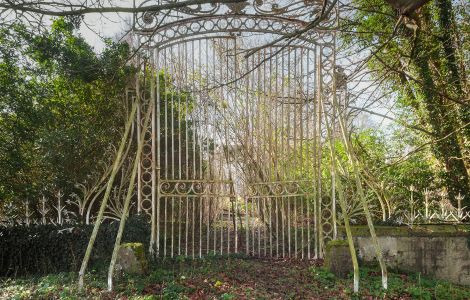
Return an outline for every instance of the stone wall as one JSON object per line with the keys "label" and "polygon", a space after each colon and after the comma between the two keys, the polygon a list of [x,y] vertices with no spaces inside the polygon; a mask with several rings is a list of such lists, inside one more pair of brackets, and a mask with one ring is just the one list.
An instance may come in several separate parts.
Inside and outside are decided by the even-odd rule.
{"label": "stone wall", "polygon": [[[470,285],[470,226],[464,225],[426,225],[428,226],[404,227],[376,226],[377,234],[384,256],[389,267],[405,271],[418,272],[435,278],[449,281],[455,283],[465,285]],[[359,257],[363,262],[375,262],[375,251],[368,230],[366,226],[353,226],[352,230]],[[342,229],[340,236],[344,237],[344,232]]]}

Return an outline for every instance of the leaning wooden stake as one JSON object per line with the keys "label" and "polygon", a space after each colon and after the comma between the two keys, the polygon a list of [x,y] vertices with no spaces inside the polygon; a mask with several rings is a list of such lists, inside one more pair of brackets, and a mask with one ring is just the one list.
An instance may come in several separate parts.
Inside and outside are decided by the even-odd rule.
{"label": "leaning wooden stake", "polygon": [[108,181],[106,191],[101,204],[100,209],[97,216],[92,234],[89,241],[82,263],[79,273],[79,290],[83,290],[84,280],[84,276],[90,257],[97,235],[100,226],[103,219],[104,211],[107,205],[108,200],[112,189],[115,177],[119,169],[119,165],[122,158],[122,156],[128,137],[129,133],[135,117],[137,108],[137,101],[133,101],[131,112],[127,121],[125,125],[125,131],[120,142],[120,145],[115,159],[110,177]]}
{"label": "leaning wooden stake", "polygon": [[131,177],[124,204],[121,217],[120,224],[117,234],[113,251],[108,271],[108,291],[112,291],[113,287],[113,278],[115,266],[120,246],[130,205],[135,186],[135,180],[140,160],[145,139],[146,129],[149,126],[151,114],[155,107],[154,87],[153,80],[151,86],[152,92],[151,101],[145,116],[144,119],[143,129],[140,134],[139,141],[133,166]]}
{"label": "leaning wooden stake", "polygon": [[[335,153],[332,132],[326,114],[325,115],[325,123],[328,137],[332,168],[332,176],[334,179],[342,212],[343,219],[351,257],[353,266],[354,280],[354,292],[358,293],[359,289],[359,266],[355,248],[351,230],[350,226],[349,217],[347,213],[347,208],[344,193],[343,187],[340,179],[338,173],[336,162],[336,155]],[[320,100],[323,106],[323,101]]]}
{"label": "leaning wooden stake", "polygon": [[356,158],[353,151],[352,145],[348,137],[346,126],[344,122],[344,118],[339,110],[335,98],[334,101],[333,108],[337,110],[339,119],[339,123],[348,158],[353,168],[355,179],[356,186],[359,196],[366,218],[369,229],[376,254],[378,260],[381,268],[382,276],[382,285],[385,290],[388,286],[388,278],[386,265],[383,257],[381,248],[379,244],[371,216],[365,196],[362,186],[359,171],[357,164]]}

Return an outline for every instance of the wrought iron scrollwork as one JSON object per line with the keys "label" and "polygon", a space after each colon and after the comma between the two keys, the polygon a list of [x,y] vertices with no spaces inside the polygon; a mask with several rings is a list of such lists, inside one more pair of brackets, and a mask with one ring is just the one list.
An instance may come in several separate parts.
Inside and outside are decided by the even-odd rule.
{"label": "wrought iron scrollwork", "polygon": [[162,180],[159,184],[159,192],[162,197],[192,197],[213,196],[215,195],[219,197],[235,197],[231,191],[231,187],[233,183],[230,181],[221,181],[199,180]]}
{"label": "wrought iron scrollwork", "polygon": [[[148,11],[134,14],[135,22],[134,26],[135,30],[150,31],[157,29],[157,26],[162,26],[182,20],[186,20],[195,17],[199,17],[217,16],[223,18],[229,16],[273,17],[284,18],[293,22],[309,22],[312,16],[317,14],[321,11],[322,5],[321,1],[292,0],[279,3],[279,1],[253,0],[248,0],[244,2],[220,4],[221,3],[202,4],[198,4],[177,8],[170,10]],[[146,7],[152,0],[147,0],[140,3],[139,7]],[[165,0],[161,4],[170,4],[178,2],[173,0]],[[322,23],[328,22],[329,20]]]}
{"label": "wrought iron scrollwork", "polygon": [[250,184],[248,188],[249,193],[248,197],[252,198],[263,197],[285,197],[306,196],[314,194],[306,187],[309,186],[313,183],[309,181],[279,181],[277,182],[263,182]]}

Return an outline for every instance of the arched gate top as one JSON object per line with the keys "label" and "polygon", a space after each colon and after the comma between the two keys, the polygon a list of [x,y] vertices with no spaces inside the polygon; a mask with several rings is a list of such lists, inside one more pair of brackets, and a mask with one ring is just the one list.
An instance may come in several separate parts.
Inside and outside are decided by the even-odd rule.
{"label": "arched gate top", "polygon": [[[304,28],[321,13],[323,1],[306,0],[302,1],[290,0],[284,1],[279,5],[278,1],[256,0],[249,0],[245,2],[229,4],[201,4],[177,9],[138,13],[134,14],[134,30],[150,48],[158,48],[166,44],[177,40],[204,35],[215,35],[223,33],[263,33],[274,36],[291,34]],[[331,44],[333,39],[331,34],[325,34],[334,27],[336,20],[336,9],[333,9],[329,18],[321,22],[317,28],[304,35],[299,39],[314,44]],[[158,4],[170,4],[175,0],[148,0],[142,1],[134,0],[137,7],[148,5],[152,2],[158,2]]]}

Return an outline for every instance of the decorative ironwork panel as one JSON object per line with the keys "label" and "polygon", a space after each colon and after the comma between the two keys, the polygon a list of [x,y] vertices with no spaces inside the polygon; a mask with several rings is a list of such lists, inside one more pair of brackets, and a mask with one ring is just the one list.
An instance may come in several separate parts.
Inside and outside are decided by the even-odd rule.
{"label": "decorative ironwork panel", "polygon": [[[327,103],[334,93],[335,43],[334,31],[326,29],[334,25],[336,11],[315,30],[310,31],[287,43],[282,37],[302,30],[322,10],[318,1],[288,1],[281,5],[273,1],[248,1],[242,4],[220,5],[197,5],[170,11],[146,12],[135,15],[134,29],[144,47],[142,52],[150,65],[151,75],[144,68],[147,78],[138,84],[144,85],[150,80],[151,95],[142,95],[142,100],[155,96],[156,104],[151,128],[140,128],[148,131],[141,163],[139,190],[141,208],[152,216],[152,244],[158,256],[186,255],[199,256],[211,252],[223,254],[244,251],[250,255],[309,258],[322,256],[324,242],[335,237],[335,196],[325,198],[321,188],[330,185],[323,182],[321,167],[321,151],[325,138],[322,126],[324,115],[319,104],[321,96]],[[147,109],[143,100],[142,112]],[[163,4],[173,1],[159,1]]]}

